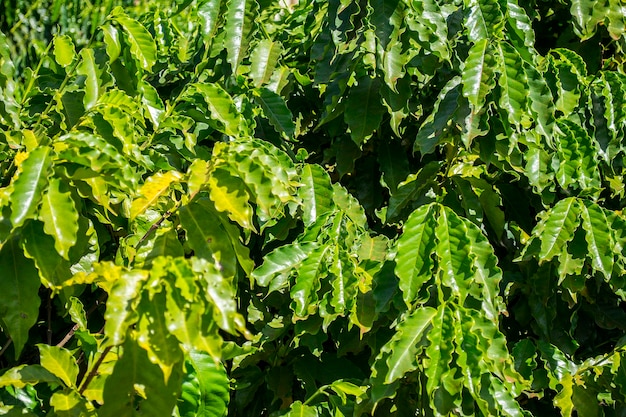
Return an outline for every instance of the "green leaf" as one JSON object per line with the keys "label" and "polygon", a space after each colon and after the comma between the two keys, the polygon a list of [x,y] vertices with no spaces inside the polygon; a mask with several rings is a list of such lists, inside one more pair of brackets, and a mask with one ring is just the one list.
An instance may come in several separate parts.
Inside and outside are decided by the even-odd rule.
{"label": "green leaf", "polygon": [[312,406],[302,404],[300,401],[295,401],[290,407],[289,412],[283,416],[286,417],[318,417],[319,415],[316,408]]}
{"label": "green leaf", "polygon": [[410,172],[408,159],[406,155],[406,151],[398,141],[390,140],[386,140],[379,143],[378,154],[377,158],[383,177],[384,183],[393,194],[397,189],[398,184],[399,184],[406,179]]}
{"label": "green leaf", "polygon": [[[443,304],[437,310],[432,319],[432,329],[427,335],[428,341],[430,342],[425,351],[424,370],[427,377],[426,386],[427,392],[432,393],[441,385],[444,380],[447,382],[454,380],[455,367],[453,363],[454,345],[451,341],[455,339],[455,330],[456,324],[454,320],[453,312],[449,305]],[[458,388],[447,383],[443,388],[447,390],[448,394],[456,394]]]}
{"label": "green leaf", "polygon": [[246,53],[250,39],[249,38],[254,27],[254,23],[258,12],[258,5],[256,0],[229,0],[227,4],[226,23],[224,28],[225,32],[225,38],[224,43],[228,54],[227,59],[231,66],[233,73],[237,73],[238,66]]}
{"label": "green leaf", "polygon": [[219,220],[219,214],[211,210],[209,204],[202,204],[193,202],[179,209],[179,216],[182,227],[186,230],[188,242],[197,257],[203,258],[214,262],[217,268],[227,277],[234,277],[237,271],[237,259],[236,254],[230,239],[224,239],[224,230]]}
{"label": "green leaf", "polygon": [[282,97],[267,88],[260,88],[255,95],[255,100],[263,110],[263,113],[277,132],[282,133],[288,137],[286,138],[292,138],[295,131],[295,125],[293,121],[293,116]]}
{"label": "green leaf", "polygon": [[74,60],[76,58],[76,54],[72,40],[69,35],[58,35],[53,38],[54,50],[54,54],[56,62],[64,68],[70,65]]}
{"label": "green leaf", "polygon": [[107,308],[104,315],[105,321],[104,334],[108,336],[112,345],[117,346],[124,342],[129,327],[135,324],[139,318],[137,309],[140,299],[141,290],[144,283],[148,277],[147,271],[135,270],[131,272],[121,272],[119,268],[106,264],[103,267],[103,272],[114,280],[107,302]]}
{"label": "green leaf", "polygon": [[61,256],[55,247],[56,243],[54,239],[44,232],[42,223],[38,221],[29,221],[22,230],[22,242],[24,249],[24,254],[29,258],[33,259],[38,270],[41,283],[47,287],[57,291],[61,289],[65,280],[71,279],[70,263]]}
{"label": "green leaf", "polygon": [[121,53],[121,46],[120,35],[117,28],[108,23],[101,26],[103,32],[104,38],[107,54],[109,57],[109,62],[112,63],[116,61],[119,57]]}
{"label": "green leaf", "polygon": [[181,417],[194,417],[198,416],[207,417],[221,417],[227,415],[229,400],[229,389],[230,383],[226,371],[221,363],[215,361],[211,356],[199,351],[192,351],[188,354],[187,369],[187,373],[184,379],[180,398],[178,402],[178,410]]}
{"label": "green leaf", "polygon": [[552,94],[541,72],[536,67],[525,61],[524,68],[528,81],[529,90],[528,91],[528,101],[530,105],[531,113],[535,120],[537,131],[549,141],[553,135],[554,124],[555,120],[554,116],[555,110]]}
{"label": "green leaf", "polygon": [[305,164],[302,169],[300,179],[301,185],[298,189],[298,196],[302,199],[303,221],[306,226],[313,224],[321,216],[331,211],[334,207],[333,198],[333,190],[330,178],[327,172],[321,166],[314,164]]}
{"label": "green leaf", "polygon": [[263,264],[253,271],[251,277],[259,286],[266,287],[272,284],[272,280],[281,277],[281,281],[285,280],[293,270],[298,269],[299,265],[317,248],[317,244],[312,242],[299,244],[295,243],[287,245],[281,246],[271,252],[264,257]]}
{"label": "green leaf", "polygon": [[256,87],[260,87],[264,84],[268,83],[275,69],[277,63],[282,52],[282,46],[280,42],[276,42],[268,39],[262,39],[256,46],[250,55],[251,66],[250,67],[250,76],[253,80]]}
{"label": "green leaf", "polygon": [[501,42],[498,46],[499,57],[501,64],[504,68],[501,72],[498,81],[500,89],[500,96],[499,105],[507,111],[509,122],[517,126],[521,124],[524,118],[526,111],[526,98],[528,90],[526,75],[523,69],[523,63],[520,55],[508,42]]}
{"label": "green leaf", "polygon": [[467,98],[475,114],[484,106],[486,102],[485,98],[495,86],[494,70],[496,62],[491,50],[488,39],[480,39],[471,48],[467,57],[462,74],[463,96]]}
{"label": "green leaf", "polygon": [[11,204],[11,215],[10,219],[14,228],[21,226],[25,220],[33,217],[42,198],[43,191],[48,182],[47,174],[51,167],[51,160],[48,147],[40,147],[28,153],[25,160],[21,164],[18,176],[12,183],[12,190],[9,200]]}
{"label": "green leaf", "polygon": [[349,91],[344,116],[345,120],[349,127],[352,140],[359,146],[380,126],[385,109],[381,101],[379,93],[380,87],[378,81],[367,76],[359,78],[356,85],[352,86]]}
{"label": "green leaf", "polygon": [[240,132],[245,132],[247,128],[247,124],[238,110],[232,98],[222,87],[217,84],[199,83],[189,85],[187,93],[197,92],[202,95],[209,109],[212,118],[220,122],[223,128],[219,130],[227,135],[232,136],[238,136]]}
{"label": "green leaf", "polygon": [[255,227],[253,223],[253,210],[251,205],[249,204],[250,196],[246,190],[246,186],[240,178],[232,175],[224,169],[217,168],[211,171],[208,182],[210,192],[209,196],[214,203],[217,210],[221,212],[225,212],[231,220],[237,223],[244,228],[255,231]]}
{"label": "green leaf", "polygon": [[591,259],[592,267],[597,271],[601,272],[607,281],[611,278],[613,267],[613,250],[614,246],[609,227],[609,222],[602,208],[596,204],[586,201],[580,205],[580,214],[582,218],[582,226],[585,231],[585,238],[587,242],[588,253]]}
{"label": "green leaf", "polygon": [[147,71],[151,70],[153,65],[156,63],[157,51],[155,42],[152,36],[148,30],[136,20],[125,14],[122,8],[118,6],[113,11],[110,16],[111,19],[120,24],[126,35],[126,38],[130,44],[130,52],[141,68]]}
{"label": "green leaf", "polygon": [[178,341],[169,329],[166,319],[166,294],[162,291],[149,297],[145,292],[143,297],[137,308],[140,317],[135,327],[137,334],[137,342],[140,347],[147,352],[149,360],[159,366],[163,374],[166,383],[171,376],[174,368],[178,366],[183,360],[183,354]]}
{"label": "green leaf", "polygon": [[303,259],[301,264],[297,270],[297,275],[295,282],[290,291],[290,296],[293,301],[293,308],[294,314],[298,317],[305,318],[311,313],[310,309],[314,309],[318,300],[317,293],[320,286],[320,280],[326,260],[327,254],[329,250],[329,246],[322,246],[316,248]]}
{"label": "green leaf", "polygon": [[459,102],[462,94],[461,77],[454,77],[443,87],[438,96],[432,112],[428,116],[420,128],[415,140],[413,148],[414,152],[418,151],[422,154],[427,154],[432,153],[440,142],[442,134],[454,121],[455,117],[461,106]]}
{"label": "green leaf", "polygon": [[64,258],[68,259],[70,249],[76,244],[79,225],[78,223],[79,217],[71,192],[65,192],[61,191],[63,183],[57,178],[52,178],[50,182],[45,194],[44,194],[39,216],[44,224],[44,232],[55,239],[55,250]]}
{"label": "green leaf", "polygon": [[66,386],[71,388],[76,387],[76,382],[79,370],[75,359],[70,351],[61,347],[38,344],[37,346],[40,353],[40,362],[42,366],[60,379]]}
{"label": "green leaf", "polygon": [[53,393],[50,399],[50,404],[54,411],[54,415],[60,417],[66,417],[89,416],[95,414],[88,412],[92,407],[84,397],[80,395],[76,390],[66,389],[62,391],[57,391]]}
{"label": "green leaf", "polygon": [[6,371],[0,378],[0,387],[12,386],[16,388],[22,388],[28,385],[34,385],[41,383],[59,384],[61,380],[41,365],[20,365]]}
{"label": "green leaf", "polygon": [[424,205],[412,213],[406,221],[403,232],[398,241],[398,253],[396,257],[396,273],[400,280],[399,286],[402,291],[405,303],[409,306],[413,304],[422,286],[431,279],[434,265],[432,255],[436,247],[435,234],[435,224],[433,220],[436,210],[433,205]]}
{"label": "green leaf", "polygon": [[205,41],[212,41],[218,26],[218,22],[220,15],[222,0],[203,0],[198,7],[198,16],[200,17],[202,24],[202,35]]}
{"label": "green leaf", "polygon": [[[382,347],[376,361],[385,360],[387,367],[387,372],[384,376],[384,383],[389,384],[410,372],[418,368],[418,355],[422,349],[421,340],[423,339],[425,330],[431,325],[431,321],[437,313],[436,309],[429,307],[421,307],[409,313],[399,324],[391,340]],[[376,363],[372,366],[376,369]]]}
{"label": "green leaf", "polygon": [[545,215],[533,232],[533,235],[541,239],[541,248],[539,254],[540,261],[548,261],[558,254],[562,251],[566,250],[567,243],[573,239],[575,230],[580,223],[580,203],[574,198],[567,198],[560,201],[551,209]]}
{"label": "green leaf", "polygon": [[176,403],[182,379],[181,369],[176,368],[173,375],[166,382],[160,368],[149,360],[146,352],[140,348],[134,339],[129,336],[124,344],[120,359],[115,363],[113,371],[106,381],[103,395],[105,404],[97,410],[100,417],[117,417],[126,415],[143,416],[171,415]]}
{"label": "green leaf", "polygon": [[465,25],[469,31],[469,40],[475,43],[492,38],[501,38],[503,29],[504,17],[498,1],[494,0],[471,0],[467,2],[469,6],[469,12],[466,19]]}
{"label": "green leaf", "polygon": [[83,104],[86,111],[95,106],[100,96],[105,92],[103,72],[99,67],[95,60],[94,50],[89,48],[85,48],[80,51],[80,56],[81,60],[76,69],[77,74],[85,77],[85,82]]}
{"label": "green leaf", "polygon": [[2,274],[0,281],[0,323],[3,330],[13,341],[16,361],[19,356],[29,337],[29,330],[37,321],[39,313],[39,306],[41,301],[38,294],[40,282],[36,267],[32,261],[24,256],[18,241],[18,237],[11,237],[0,249],[0,270]]}

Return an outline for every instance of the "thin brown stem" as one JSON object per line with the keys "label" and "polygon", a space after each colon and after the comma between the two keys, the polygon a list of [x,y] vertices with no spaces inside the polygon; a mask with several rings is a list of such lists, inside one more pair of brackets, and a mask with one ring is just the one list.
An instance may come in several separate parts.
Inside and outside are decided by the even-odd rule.
{"label": "thin brown stem", "polygon": [[10,337],[0,351],[0,357],[2,357],[2,356],[5,352],[10,346],[12,343],[13,342],[11,338]]}
{"label": "thin brown stem", "polygon": [[107,355],[114,346],[109,346],[104,349],[104,351],[98,359],[91,371],[88,373],[80,387],[79,392],[82,395],[95,376],[97,375],[99,368]]}
{"label": "thin brown stem", "polygon": [[79,329],[79,325],[77,324],[76,323],[64,337],[56,346],[59,347],[63,347],[73,336],[75,332]]}

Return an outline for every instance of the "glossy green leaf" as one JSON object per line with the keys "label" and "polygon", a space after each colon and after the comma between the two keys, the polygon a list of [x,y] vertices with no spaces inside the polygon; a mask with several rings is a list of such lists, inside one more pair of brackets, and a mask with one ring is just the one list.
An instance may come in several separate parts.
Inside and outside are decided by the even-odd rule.
{"label": "glossy green leaf", "polygon": [[302,185],[298,188],[298,195],[302,200],[303,220],[306,225],[312,225],[321,216],[329,212],[333,209],[333,191],[330,178],[326,172],[321,166],[312,164],[304,164],[300,177],[300,181]]}
{"label": "glossy green leaf", "polygon": [[156,45],[154,39],[148,30],[136,20],[128,16],[120,6],[112,12],[111,18],[121,26],[125,33],[130,46],[130,52],[141,68],[145,70],[149,71],[155,63],[157,54]]}
{"label": "glossy green leaf", "polygon": [[349,128],[352,139],[357,145],[361,145],[373,132],[379,128],[385,110],[380,98],[378,81],[366,76],[359,79],[357,84],[351,87],[348,95],[344,117]]}
{"label": "glossy green leaf", "polygon": [[137,342],[140,347],[147,352],[149,360],[159,366],[167,383],[175,367],[179,366],[183,359],[183,353],[175,336],[170,332],[166,317],[166,295],[162,291],[149,298],[146,294],[136,308],[140,313],[139,319],[135,327],[137,334]]}
{"label": "glossy green leaf", "polygon": [[41,366],[43,367],[56,376],[68,387],[75,387],[77,377],[79,370],[76,360],[72,355],[70,351],[61,347],[39,344],[40,360]]}
{"label": "glossy green leaf", "polygon": [[504,17],[499,3],[494,0],[471,0],[468,2],[469,10],[465,24],[469,31],[469,39],[476,44],[484,40],[491,38],[501,38],[503,29]]}
{"label": "glossy green leaf", "polygon": [[410,306],[414,301],[422,286],[431,279],[434,262],[432,255],[436,247],[435,234],[435,224],[432,220],[437,209],[429,205],[425,205],[414,211],[406,222],[403,233],[398,241],[398,254],[396,260],[396,273],[400,279],[399,287],[402,291],[405,302]]}
{"label": "glossy green leaf", "polygon": [[540,222],[533,234],[537,236],[541,239],[541,248],[539,254],[540,259],[548,261],[565,249],[567,243],[573,239],[573,234],[580,222],[580,204],[575,198],[567,198],[556,204],[545,216]]}
{"label": "glossy green leaf", "polygon": [[518,126],[522,123],[526,110],[527,94],[528,88],[526,76],[523,70],[523,63],[520,55],[510,44],[503,42],[498,45],[499,60],[504,68],[501,73],[497,83],[500,87],[500,96],[499,105],[507,111],[509,121],[513,124]]}
{"label": "glossy green leaf", "polygon": [[217,29],[220,15],[222,0],[203,0],[198,7],[198,15],[202,22],[202,35],[206,42],[212,40]]}
{"label": "glossy green leaf", "polygon": [[218,269],[226,276],[231,277],[235,275],[237,270],[237,259],[235,251],[232,244],[229,239],[223,239],[224,230],[220,224],[217,213],[207,210],[206,205],[194,203],[179,208],[179,215],[181,224],[186,231],[188,242],[196,256],[215,262]]}
{"label": "glossy green leaf", "polygon": [[76,243],[77,239],[79,214],[76,208],[74,200],[69,191],[64,192],[61,190],[63,183],[57,179],[52,179],[44,195],[39,216],[44,224],[44,229],[45,233],[53,237],[55,241],[55,247],[57,252],[66,259],[68,259],[69,251]]}
{"label": "glossy green leaf", "polygon": [[28,154],[26,158],[22,163],[18,176],[12,183],[12,192],[9,199],[11,206],[11,221],[14,227],[18,227],[22,225],[25,220],[33,217],[41,201],[43,192],[48,182],[47,174],[51,167],[51,156],[47,147],[39,147]]}
{"label": "glossy green leaf", "polygon": [[72,275],[69,262],[60,255],[55,247],[56,243],[54,239],[44,232],[43,224],[38,221],[31,221],[26,224],[22,230],[22,242],[24,249],[24,254],[33,260],[39,272],[39,276],[42,284],[57,291],[63,286],[64,281],[68,280]]}
{"label": "glossy green leaf", "polygon": [[96,62],[93,49],[85,48],[80,51],[80,62],[76,69],[77,74],[85,77],[85,94],[83,99],[83,103],[85,110],[89,110],[95,106],[99,98],[105,91],[103,72]]}
{"label": "glossy green leaf", "polygon": [[24,256],[17,237],[11,237],[0,249],[0,270],[2,274],[0,281],[0,322],[6,335],[12,339],[15,351],[15,358],[17,359],[28,340],[31,327],[37,322],[39,311],[40,299],[38,294],[40,282],[36,267],[32,261]]}
{"label": "glossy green leaf", "polygon": [[53,393],[50,399],[50,404],[54,411],[54,414],[59,417],[73,417],[78,415],[85,416],[94,415],[91,404],[75,390],[66,389],[62,391],[57,391]]}
{"label": "glossy green leaf", "polygon": [[381,348],[379,356],[376,360],[382,360],[386,361],[388,371],[384,377],[384,383],[389,384],[408,373],[416,369],[418,365],[418,353],[422,350],[421,341],[424,336],[425,330],[430,327],[433,318],[437,312],[435,308],[428,307],[418,308],[410,313],[400,322],[392,339]]}
{"label": "glossy green leaf", "polygon": [[112,266],[105,267],[104,272],[113,276],[114,281],[109,296],[107,303],[107,308],[104,316],[106,321],[104,329],[104,333],[110,338],[111,344],[116,345],[122,344],[126,338],[129,327],[135,324],[139,318],[137,309],[140,299],[140,294],[142,286],[148,277],[147,271],[142,271],[138,270],[123,273]]}
{"label": "glossy green leaf", "polygon": [[264,258],[263,264],[253,271],[251,277],[258,285],[265,287],[270,285],[272,281],[278,277],[282,280],[286,279],[291,272],[316,249],[318,244],[312,243],[294,244],[282,246],[267,254]]}
{"label": "glossy green leaf", "polygon": [[260,88],[255,96],[255,100],[263,110],[263,114],[267,117],[271,125],[280,133],[282,133],[289,138],[293,137],[295,130],[295,125],[293,121],[293,116],[282,97],[267,88]]}
{"label": "glossy green leaf", "polygon": [[181,417],[193,417],[197,416],[208,417],[221,417],[226,415],[229,402],[229,380],[225,370],[221,363],[216,363],[214,359],[205,353],[197,351],[191,351],[188,356],[187,366],[188,372],[184,379],[180,398],[177,406]]}
{"label": "glossy green leaf", "polygon": [[259,87],[269,82],[272,75],[275,69],[282,51],[282,46],[279,42],[275,42],[267,39],[262,39],[256,46],[250,55],[251,66],[250,67],[250,75],[257,87]]}
{"label": "glossy green leaf", "polygon": [[582,226],[585,231],[585,237],[589,254],[593,268],[602,273],[606,280],[611,278],[613,267],[613,249],[614,245],[611,236],[608,219],[601,207],[593,203],[585,201],[585,203],[580,205],[580,215],[582,219]]}
{"label": "glossy green leaf", "polygon": [[462,74],[463,96],[466,97],[473,108],[474,113],[478,112],[484,105],[486,96],[491,92],[495,85],[494,69],[495,65],[495,60],[489,43],[487,39],[481,39],[473,45],[465,62],[465,67]]}
{"label": "glossy green leaf", "polygon": [[222,127],[221,131],[230,136],[237,136],[241,132],[245,132],[247,124],[237,109],[232,97],[220,86],[216,84],[203,84],[198,83],[188,86],[188,92],[197,92],[201,94],[209,108],[211,117],[221,123]]}
{"label": "glossy green leaf", "polygon": [[250,39],[248,39],[254,27],[254,23],[258,9],[258,5],[256,0],[228,0],[227,7],[225,30],[225,47],[228,53],[228,60],[234,73],[237,73],[237,69],[247,50]]}

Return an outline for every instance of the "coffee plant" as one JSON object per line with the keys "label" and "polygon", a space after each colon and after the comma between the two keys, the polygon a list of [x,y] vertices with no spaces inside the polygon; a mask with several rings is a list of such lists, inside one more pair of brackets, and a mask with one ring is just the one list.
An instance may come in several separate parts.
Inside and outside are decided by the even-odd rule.
{"label": "coffee plant", "polygon": [[291,416],[626,416],[626,98],[626,6],[620,0],[299,0],[185,0],[167,1],[93,0],[0,0],[0,414],[10,416]]}

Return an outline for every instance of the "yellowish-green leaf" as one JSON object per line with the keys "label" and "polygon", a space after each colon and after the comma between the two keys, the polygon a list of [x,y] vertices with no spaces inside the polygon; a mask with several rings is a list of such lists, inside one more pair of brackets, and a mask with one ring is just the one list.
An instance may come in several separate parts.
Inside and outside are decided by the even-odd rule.
{"label": "yellowish-green leaf", "polygon": [[231,175],[225,170],[219,168],[212,171],[208,183],[210,194],[210,199],[214,202],[216,210],[227,213],[230,219],[244,228],[255,231],[252,218],[253,210],[249,202],[250,196],[246,190],[246,186],[240,178]]}
{"label": "yellowish-green leaf", "polygon": [[75,359],[69,350],[61,347],[53,346],[42,344],[37,344],[40,352],[40,362],[42,366],[60,379],[68,387],[75,387],[79,369]]}
{"label": "yellowish-green leaf", "polygon": [[167,192],[171,184],[180,181],[183,175],[176,171],[168,171],[164,173],[157,173],[148,178],[140,188],[138,193],[138,197],[132,202],[130,212],[130,219],[132,220],[145,211],[158,201],[159,198]]}
{"label": "yellowish-green leaf", "polygon": [[72,40],[69,35],[59,35],[54,38],[53,42],[54,46],[54,54],[56,62],[63,67],[67,67],[72,63],[76,56],[76,54]]}

